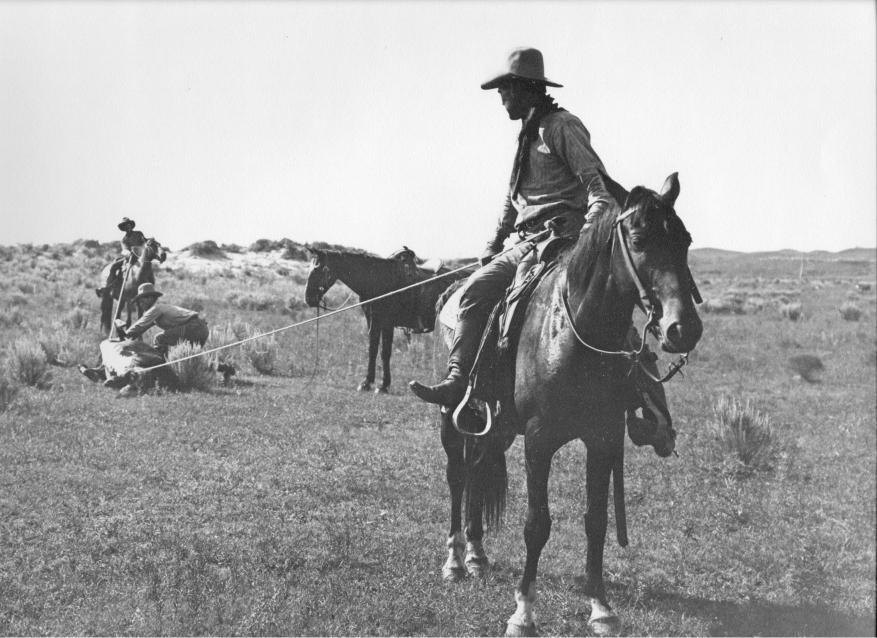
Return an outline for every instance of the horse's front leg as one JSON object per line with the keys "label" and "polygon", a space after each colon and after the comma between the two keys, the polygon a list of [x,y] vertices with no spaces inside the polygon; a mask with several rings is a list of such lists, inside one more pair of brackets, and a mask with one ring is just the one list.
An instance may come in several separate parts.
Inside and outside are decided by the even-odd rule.
{"label": "horse's front leg", "polygon": [[381,331],[381,353],[382,375],[382,382],[380,386],[375,389],[375,393],[388,393],[389,387],[391,380],[390,363],[394,334],[394,327],[390,324],[383,327]]}
{"label": "horse's front leg", "polygon": [[442,408],[441,417],[441,439],[447,457],[446,476],[450,494],[451,507],[450,516],[450,529],[447,541],[447,558],[442,568],[442,576],[447,581],[458,581],[465,577],[466,571],[463,557],[464,545],[462,530],[462,499],[465,483],[464,444],[462,435],[452,426],[450,409]]}
{"label": "horse's front leg", "polygon": [[358,386],[358,391],[367,391],[371,389],[375,379],[376,369],[376,361],[381,332],[380,328],[373,315],[367,317],[369,330],[368,364],[366,378]]}
{"label": "horse's front leg", "polygon": [[548,498],[548,485],[552,455],[560,446],[540,438],[538,429],[529,430],[525,438],[525,453],[527,476],[528,508],[524,532],[526,551],[526,560],[523,574],[515,593],[517,609],[507,622],[506,636],[537,636],[535,620],[536,580],[539,557],[550,536],[551,522]]}
{"label": "horse's front leg", "polygon": [[601,636],[617,634],[620,628],[620,621],[608,603],[603,578],[603,557],[607,524],[607,513],[609,484],[614,458],[610,452],[599,450],[587,450],[587,482],[586,486],[587,504],[585,523],[587,542],[586,575],[585,594],[591,605],[591,613],[587,625],[593,634]]}

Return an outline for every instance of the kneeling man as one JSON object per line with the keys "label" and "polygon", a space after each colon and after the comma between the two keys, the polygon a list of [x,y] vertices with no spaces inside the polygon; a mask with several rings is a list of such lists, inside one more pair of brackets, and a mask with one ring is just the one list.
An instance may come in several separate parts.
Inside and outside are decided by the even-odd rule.
{"label": "kneeling man", "polygon": [[153,345],[166,358],[169,347],[186,341],[203,346],[206,342],[209,335],[209,330],[206,321],[199,316],[197,312],[170,304],[158,303],[158,298],[164,294],[154,288],[154,284],[146,282],[140,285],[134,300],[140,308],[141,317],[124,332],[123,336],[130,339],[137,339],[154,324],[164,331],[155,335]]}

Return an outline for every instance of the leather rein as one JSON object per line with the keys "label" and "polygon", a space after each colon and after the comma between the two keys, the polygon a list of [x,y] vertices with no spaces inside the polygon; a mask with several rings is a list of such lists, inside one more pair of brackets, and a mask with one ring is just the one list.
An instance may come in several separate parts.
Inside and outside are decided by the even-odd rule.
{"label": "leather rein", "polygon": [[[590,350],[601,355],[622,357],[631,360],[631,371],[634,366],[639,366],[641,372],[657,383],[665,383],[678,373],[687,362],[689,353],[683,353],[676,362],[672,363],[667,374],[659,377],[651,373],[643,364],[642,354],[645,350],[647,332],[658,327],[659,316],[656,316],[656,306],[652,292],[644,285],[633,262],[622,222],[636,210],[632,208],[618,215],[613,224],[613,232],[605,245],[611,246],[616,239],[621,248],[627,270],[637,288],[638,294],[637,304],[647,316],[647,320],[642,329],[639,348],[635,350],[605,350],[589,344],[579,332],[574,322],[568,296],[568,281],[565,280],[561,293],[566,318],[575,337],[584,346]],[[698,303],[700,296],[692,280],[691,294]]]}

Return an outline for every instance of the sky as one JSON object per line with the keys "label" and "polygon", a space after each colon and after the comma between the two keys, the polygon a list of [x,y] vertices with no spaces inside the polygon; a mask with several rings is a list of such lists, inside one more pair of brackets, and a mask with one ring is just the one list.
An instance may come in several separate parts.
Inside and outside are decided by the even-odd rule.
{"label": "sky", "polygon": [[582,119],[608,172],[624,186],[644,185],[658,191],[669,173],[678,172],[682,191],[675,207],[694,237],[694,246],[746,251],[785,249],[834,251],[877,245],[877,82],[874,2],[733,1],[535,2],[397,0],[392,2],[7,2],[0,0],[0,245],[120,239],[116,225],[124,215],[136,220],[138,228],[176,250],[200,240],[247,245],[260,238],[334,242],[386,254],[405,244],[425,257],[466,257],[480,254],[501,211],[520,123],[508,119],[496,91],[482,91],[479,85],[500,71],[511,48],[530,45],[543,50],[546,76],[565,87],[549,90],[559,104]]}

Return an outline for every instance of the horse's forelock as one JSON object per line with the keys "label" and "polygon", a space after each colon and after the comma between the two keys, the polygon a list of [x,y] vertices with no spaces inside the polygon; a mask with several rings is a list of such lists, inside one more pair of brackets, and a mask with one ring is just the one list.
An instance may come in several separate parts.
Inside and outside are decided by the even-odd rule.
{"label": "horse's forelock", "polygon": [[681,219],[676,213],[673,207],[667,205],[657,193],[643,186],[638,186],[630,191],[624,206],[625,211],[633,209],[632,218],[645,218],[645,221],[651,221],[651,216],[662,215],[660,226],[668,236],[671,241],[688,246],[691,242],[691,237]]}

